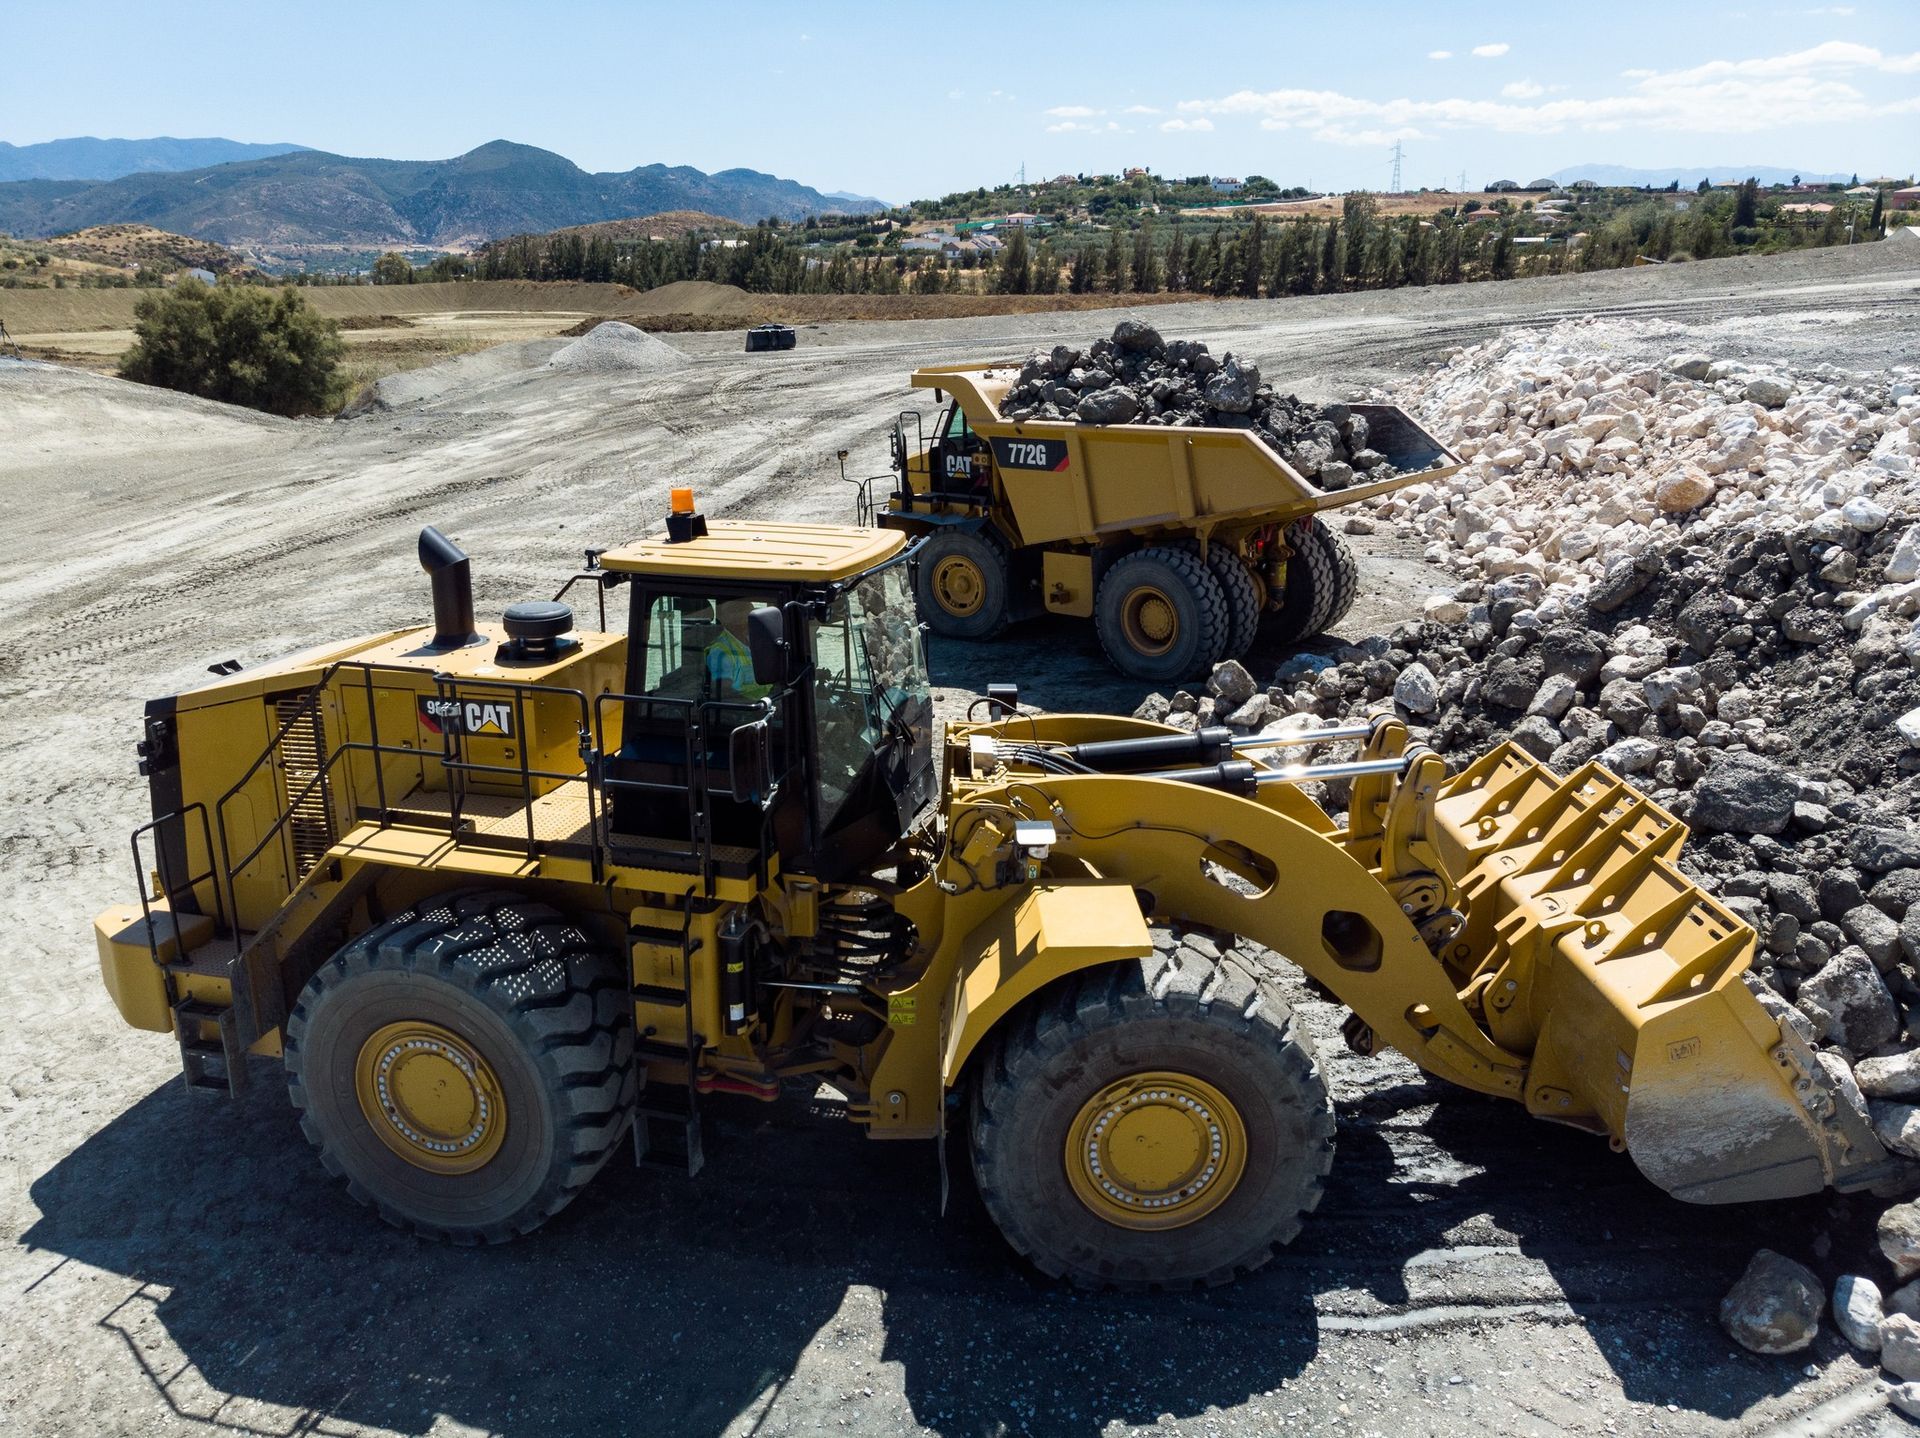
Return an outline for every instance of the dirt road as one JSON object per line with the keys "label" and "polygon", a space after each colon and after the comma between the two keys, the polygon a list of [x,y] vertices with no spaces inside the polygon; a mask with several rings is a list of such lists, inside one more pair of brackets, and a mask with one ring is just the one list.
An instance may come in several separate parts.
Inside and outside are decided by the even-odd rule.
{"label": "dirt road", "polygon": [[[1032,316],[806,330],[794,354],[744,356],[737,335],[673,336],[685,365],[628,374],[568,374],[542,366],[557,341],[522,342],[407,376],[395,407],[332,423],[274,421],[66,371],[0,362],[0,607],[8,631],[0,656],[5,1021],[0,1029],[0,1432],[322,1433],[1043,1434],[1870,1433],[1890,1424],[1871,1375],[1832,1334],[1791,1361],[1738,1354],[1712,1323],[1713,1306],[1758,1243],[1810,1259],[1859,1250],[1862,1209],[1827,1199],[1756,1209],[1693,1210],[1664,1198],[1601,1143],[1426,1081],[1404,1062],[1353,1059],[1337,1040],[1337,1013],[1301,995],[1339,1101],[1339,1155],[1325,1203],[1298,1243],[1259,1276],[1220,1293],[1140,1299],[1076,1295],[1035,1283],[1011,1261],[972,1194],[958,1149],[946,1215],[933,1151],[869,1143],[835,1118],[830,1097],[718,1108],[704,1175],[691,1183],[615,1165],[547,1231],[504,1250],[446,1251],[384,1229],[322,1177],[266,1064],[241,1107],[189,1103],[168,1041],[121,1027],[95,977],[88,916],[130,890],[125,837],[146,803],[130,754],[141,700],[193,683],[215,659],[254,661],[316,639],[417,622],[428,608],[412,536],[437,522],[473,553],[481,610],[552,592],[582,550],[655,528],[669,482],[694,484],[708,513],[846,519],[833,451],[852,450],[851,473],[878,471],[911,366],[1091,336],[1097,318]],[[1319,394],[1397,378],[1498,327],[1604,311],[1595,342],[1653,356],[1679,348],[1860,366],[1915,347],[1920,244],[1444,291],[1156,310],[1155,323],[1247,351],[1277,383]],[[1041,623],[988,650],[937,646],[936,677],[953,691],[1012,676],[1045,707],[1132,708],[1141,690],[1110,675],[1085,630]],[[1434,581],[1392,538],[1366,540],[1369,596],[1347,627],[1363,633],[1407,615]]]}

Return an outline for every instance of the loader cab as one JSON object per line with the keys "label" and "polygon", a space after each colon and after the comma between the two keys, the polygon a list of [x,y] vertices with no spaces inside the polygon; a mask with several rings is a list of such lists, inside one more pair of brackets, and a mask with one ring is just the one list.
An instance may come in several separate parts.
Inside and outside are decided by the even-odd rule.
{"label": "loader cab", "polygon": [[604,758],[609,840],[618,861],[657,864],[672,856],[744,875],[777,857],[782,868],[834,879],[859,873],[901,838],[933,797],[932,703],[903,535],[826,525],[735,525],[717,521],[683,542],[662,538],[604,554],[603,566],[632,573],[627,676],[618,749]]}

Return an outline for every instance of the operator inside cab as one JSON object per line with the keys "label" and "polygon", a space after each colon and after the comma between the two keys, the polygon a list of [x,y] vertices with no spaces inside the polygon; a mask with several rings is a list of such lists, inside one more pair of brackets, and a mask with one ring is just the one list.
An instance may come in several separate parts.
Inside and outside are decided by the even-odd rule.
{"label": "operator inside cab", "polygon": [[715,699],[761,700],[771,693],[771,686],[755,683],[747,629],[748,617],[755,603],[748,599],[725,599],[718,604],[720,633],[704,650],[703,662],[708,690]]}

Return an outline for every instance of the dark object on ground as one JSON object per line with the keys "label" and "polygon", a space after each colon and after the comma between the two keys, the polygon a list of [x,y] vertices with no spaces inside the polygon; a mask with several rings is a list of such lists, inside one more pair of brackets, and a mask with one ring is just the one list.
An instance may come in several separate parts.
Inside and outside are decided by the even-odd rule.
{"label": "dark object on ground", "polygon": [[748,329],[745,349],[748,353],[777,350],[789,350],[796,347],[797,337],[793,327],[776,323],[767,323]]}

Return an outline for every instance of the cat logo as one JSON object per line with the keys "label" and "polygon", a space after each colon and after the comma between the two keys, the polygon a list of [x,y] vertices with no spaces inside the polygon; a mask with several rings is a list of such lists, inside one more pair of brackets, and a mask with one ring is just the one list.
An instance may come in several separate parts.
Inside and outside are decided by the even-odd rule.
{"label": "cat logo", "polygon": [[434,696],[421,696],[418,705],[420,722],[430,733],[509,738],[513,732],[513,706],[510,702],[467,700]]}

